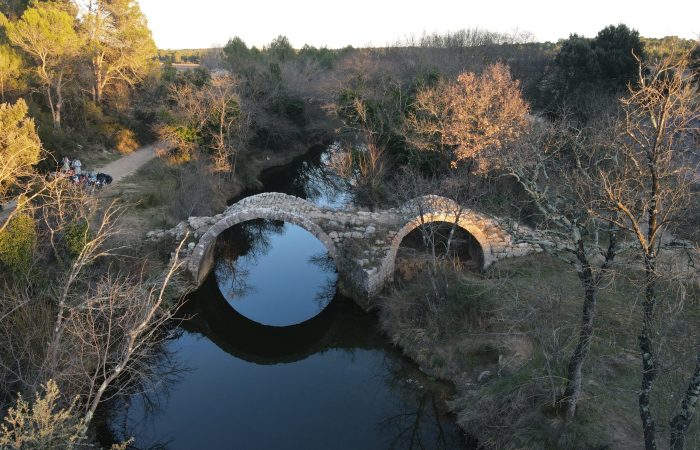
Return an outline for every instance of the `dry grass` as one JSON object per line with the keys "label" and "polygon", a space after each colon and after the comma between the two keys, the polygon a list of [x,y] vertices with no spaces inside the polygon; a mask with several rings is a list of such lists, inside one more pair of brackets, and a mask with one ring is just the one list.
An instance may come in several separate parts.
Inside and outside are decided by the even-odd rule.
{"label": "dry grass", "polygon": [[[382,323],[391,337],[429,373],[455,382],[458,393],[452,405],[462,426],[488,448],[640,448],[642,436],[638,413],[637,393],[641,377],[641,363],[638,355],[637,336],[639,330],[638,279],[633,269],[620,269],[600,296],[595,335],[590,355],[584,368],[584,390],[576,418],[568,424],[562,420],[553,405],[564,386],[567,362],[576,341],[582,304],[582,292],[578,278],[568,266],[544,254],[498,262],[483,276],[467,273],[453,273],[449,298],[443,304],[431,307],[426,296],[429,290],[424,274],[419,273],[405,286],[389,294],[381,312]],[[688,378],[692,365],[693,346],[700,342],[700,309],[698,288],[667,282],[657,327],[662,344],[659,375],[654,398],[660,443],[668,440],[664,429]],[[700,444],[697,420],[689,435],[688,449]]]}
{"label": "dry grass", "polygon": [[155,158],[144,166],[135,174],[122,181],[110,194],[132,205],[127,214],[126,220],[139,225],[138,229],[144,233],[155,228],[168,228],[191,216],[205,216],[218,213],[225,208],[225,200],[223,192],[219,189],[217,176],[209,172],[206,165],[197,161],[186,164],[173,164],[165,159]]}
{"label": "dry grass", "polygon": [[78,150],[74,153],[70,153],[66,155],[72,159],[77,157],[81,160],[83,171],[87,171],[96,170],[120,158],[122,155],[116,151],[112,151],[100,146],[91,146]]}

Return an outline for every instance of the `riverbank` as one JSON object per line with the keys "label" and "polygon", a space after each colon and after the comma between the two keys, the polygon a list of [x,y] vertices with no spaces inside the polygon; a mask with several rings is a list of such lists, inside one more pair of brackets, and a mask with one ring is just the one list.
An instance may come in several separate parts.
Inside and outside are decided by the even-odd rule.
{"label": "riverbank", "polygon": [[[449,274],[450,292],[444,302],[431,304],[427,274],[418,273],[412,280],[398,285],[386,294],[380,314],[382,327],[396,345],[426,373],[455,384],[457,392],[450,405],[465,433],[476,438],[484,448],[589,448],[642,449],[643,444],[638,412],[637,392],[641,375],[641,363],[637,340],[640,318],[635,308],[642,273],[633,266],[619,267],[600,295],[595,337],[584,370],[584,386],[576,417],[569,421],[562,420],[555,403],[563,391],[568,361],[577,341],[583,293],[576,275],[569,266],[544,254],[497,262],[483,275],[459,271]],[[679,316],[667,314],[664,321],[676,324],[658,330],[665,338],[668,351],[660,357],[665,368],[657,379],[660,391],[681,392],[688,377],[689,360],[682,357],[693,352],[693,337],[681,335],[677,330],[700,328],[700,312],[692,309]],[[660,412],[674,409],[674,400],[659,394],[655,401]],[[689,441],[697,443],[698,426],[689,433]]]}
{"label": "riverbank", "polygon": [[[264,224],[248,222],[239,236],[234,228],[220,238],[220,262],[225,268],[234,262],[225,259],[252,257],[247,266],[236,274],[245,278],[239,283],[252,289],[240,293],[235,303],[225,298],[226,286],[240,286],[227,278],[226,272],[211,275],[200,289],[190,294],[179,314],[190,319],[176,325],[184,331],[170,342],[166,351],[189,368],[177,382],[154,393],[168,398],[160,413],[144,419],[136,398],[132,410],[113,422],[128,425],[118,440],[134,435],[139,446],[147,446],[156,439],[169,440],[169,448],[191,448],[198,444],[190,439],[205,435],[211,448],[229,448],[233,432],[238,446],[261,448],[417,448],[465,448],[461,432],[446,410],[445,401],[452,396],[451,387],[421,374],[413,363],[399,353],[380,330],[376,314],[368,314],[347,298],[337,295],[325,309],[313,291],[333,295],[315,276],[320,272],[336,270],[312,257],[325,249],[315,237],[299,227],[272,221]],[[279,191],[305,197],[308,201],[340,207],[346,198],[322,183],[329,180],[321,172],[325,166],[323,149],[313,148],[302,156],[279,159],[260,157],[255,168],[261,172],[259,191]],[[246,295],[264,295],[268,287],[278,289],[270,298],[284,303],[273,308],[274,314],[282,314],[299,301],[324,310],[312,319],[292,327],[265,327],[237,317]],[[294,285],[312,291],[311,295],[295,293]],[[252,306],[264,308],[264,303],[257,298]],[[276,161],[274,170],[264,170]],[[273,430],[262,436],[258,430]],[[264,324],[266,315],[258,318]]]}

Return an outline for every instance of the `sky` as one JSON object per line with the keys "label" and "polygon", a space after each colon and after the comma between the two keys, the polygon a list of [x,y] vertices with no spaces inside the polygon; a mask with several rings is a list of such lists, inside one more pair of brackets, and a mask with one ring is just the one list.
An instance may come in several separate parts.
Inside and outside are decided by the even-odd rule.
{"label": "sky", "polygon": [[423,33],[454,31],[465,28],[476,28],[507,33],[526,31],[533,33],[536,41],[556,41],[576,32],[590,38],[607,25],[623,23],[638,30],[644,37],[661,37],[671,35],[697,39],[700,35],[700,0],[586,0],[574,2],[543,0],[520,1],[514,0],[355,0],[339,2],[332,0],[139,0],[140,5],[147,18],[157,45],[161,49],[202,48],[224,45],[231,37],[239,36],[250,46],[262,47],[279,35],[286,35],[296,49],[308,44],[318,47],[340,48],[346,46],[381,46],[412,35],[419,36]]}

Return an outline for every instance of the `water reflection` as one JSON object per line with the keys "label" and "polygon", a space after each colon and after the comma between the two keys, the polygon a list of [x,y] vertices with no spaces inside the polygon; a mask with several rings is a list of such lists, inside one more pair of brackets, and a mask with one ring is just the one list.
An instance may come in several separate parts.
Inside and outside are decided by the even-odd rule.
{"label": "water reflection", "polygon": [[[444,409],[444,401],[452,396],[449,386],[429,380],[412,363],[401,356],[378,330],[377,317],[361,310],[351,300],[336,294],[334,265],[320,242],[300,228],[273,221],[255,221],[228,230],[217,245],[217,267],[201,288],[189,298],[179,313],[186,319],[179,324],[180,334],[166,344],[167,355],[176,355],[178,365],[190,368],[174,383],[157,386],[157,400],[136,398],[114,413],[109,425],[115,438],[135,437],[135,448],[205,449],[360,449],[411,448],[450,449],[466,448],[460,431]],[[323,153],[318,152],[264,178],[265,191],[278,191],[309,198],[319,204],[341,205],[347,196],[333,184],[329,185],[323,164]],[[266,301],[250,302],[252,310],[264,311],[261,319],[246,309],[246,298],[260,297],[266,291],[276,303],[264,306]],[[299,306],[288,307],[298,303],[306,315],[298,316]]]}
{"label": "water reflection", "polygon": [[312,318],[301,323],[285,327],[267,326],[249,319],[236,311],[220,293],[214,277],[210,276],[196,294],[200,301],[188,303],[188,308],[182,312],[192,318],[180,326],[193,333],[206,333],[207,337],[221,349],[233,356],[257,364],[274,364],[299,361],[332,345],[327,342],[333,337],[327,337],[329,330],[348,303],[347,299],[331,302],[329,306]]}
{"label": "water reflection", "polygon": [[261,324],[282,327],[297,324],[310,319],[322,311],[334,297],[337,275],[334,264],[322,243],[303,228],[282,222],[261,219],[247,222],[232,227],[218,239],[215,252],[216,258],[215,277],[220,290],[231,306],[239,313],[251,320]]}
{"label": "water reflection", "polygon": [[[97,410],[94,422],[96,430],[96,438],[101,447],[110,448],[115,444],[122,443],[136,436],[143,436],[136,445],[128,445],[128,449],[170,449],[170,443],[164,440],[151,440],[148,434],[136,433],[135,430],[146,430],[158,423],[159,418],[168,410],[169,393],[188,377],[191,369],[185,365],[173,344],[182,338],[186,331],[177,326],[181,320],[173,320],[170,325],[160,330],[163,338],[151,349],[149,359],[139,362],[135,370],[142,370],[138,378],[123,376],[119,379],[119,390],[114,397],[108,395],[105,401]],[[138,420],[134,421],[134,411],[138,411]]]}
{"label": "water reflection", "polygon": [[233,198],[229,201],[229,205],[249,196],[265,192],[280,192],[306,199],[319,206],[336,207],[341,207],[350,203],[352,197],[347,185],[347,181],[339,177],[328,166],[331,153],[329,148],[339,145],[336,141],[328,147],[322,146],[315,146],[307,153],[296,158],[289,164],[264,170],[260,176],[262,186],[258,188],[245,190],[240,195]]}
{"label": "water reflection", "polygon": [[163,394],[156,408],[137,401],[131,404],[120,422],[118,437],[135,436],[137,448],[191,449],[196,448],[219,449],[235,448],[246,449],[350,449],[419,448],[452,449],[465,448],[461,434],[442,406],[451,393],[447,386],[427,380],[415,366],[393,351],[389,343],[376,332],[376,317],[365,313],[348,299],[339,297],[317,317],[296,327],[265,327],[249,321],[236,313],[219,294],[211,278],[181,312],[192,318],[181,325],[186,331],[169,345],[169,350],[179,355],[182,363],[192,368]]}

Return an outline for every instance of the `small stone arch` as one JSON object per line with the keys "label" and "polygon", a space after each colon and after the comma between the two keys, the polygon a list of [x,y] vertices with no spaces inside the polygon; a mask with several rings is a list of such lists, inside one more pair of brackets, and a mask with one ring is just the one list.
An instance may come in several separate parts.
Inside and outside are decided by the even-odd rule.
{"label": "small stone arch", "polygon": [[309,232],[323,244],[338,266],[337,251],[333,241],[323,229],[307,217],[299,213],[270,208],[249,206],[238,210],[232,211],[212,226],[200,239],[193,251],[189,262],[188,267],[198,286],[202,284],[214,266],[214,245],[219,235],[226,230],[238,224],[251,220],[260,219],[279,220],[299,226]]}
{"label": "small stone arch", "polygon": [[[427,213],[409,220],[397,233],[393,238],[390,249],[386,262],[388,265],[387,270],[387,274],[393,274],[398,250],[404,238],[410,233],[422,225],[438,222],[443,222],[455,224],[460,228],[469,233],[475,240],[481,248],[482,264],[482,268],[488,267],[493,261],[490,243],[484,231],[479,227],[477,223],[469,218],[466,211],[462,211],[462,215],[458,216],[451,213]],[[468,217],[461,217],[465,215]]]}
{"label": "small stone arch", "polygon": [[404,238],[412,231],[423,225],[436,222],[443,222],[455,224],[471,235],[481,248],[482,264],[482,269],[489,267],[495,260],[492,244],[491,234],[499,228],[493,220],[483,215],[462,207],[458,203],[451,199],[435,195],[426,195],[406,202],[399,210],[405,219],[404,224],[392,238],[390,249],[384,260],[382,273],[387,278],[393,278],[397,253]]}

